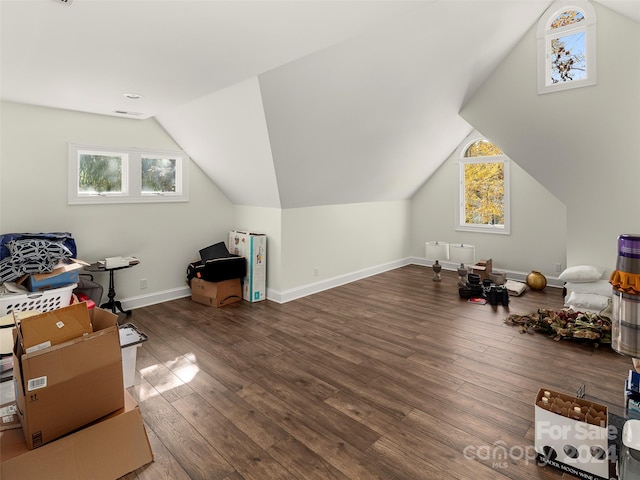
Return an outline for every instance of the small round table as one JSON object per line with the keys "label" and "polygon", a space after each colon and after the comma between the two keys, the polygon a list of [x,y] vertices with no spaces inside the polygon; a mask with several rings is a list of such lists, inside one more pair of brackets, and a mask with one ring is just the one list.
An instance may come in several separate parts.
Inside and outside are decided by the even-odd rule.
{"label": "small round table", "polygon": [[128,316],[132,313],[130,309],[126,311],[122,308],[121,302],[115,299],[116,295],[114,279],[114,271],[123,269],[130,268],[140,263],[139,260],[135,259],[130,261],[128,265],[120,266],[111,268],[107,268],[104,263],[100,262],[93,263],[88,266],[84,267],[84,270],[91,272],[109,272],[108,302],[101,304],[100,308],[110,309],[116,315],[118,311]]}

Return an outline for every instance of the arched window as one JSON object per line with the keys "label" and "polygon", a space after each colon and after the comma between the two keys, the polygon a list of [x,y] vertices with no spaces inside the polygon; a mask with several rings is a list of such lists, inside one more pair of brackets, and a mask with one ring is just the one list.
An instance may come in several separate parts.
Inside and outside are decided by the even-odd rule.
{"label": "arched window", "polygon": [[509,160],[498,146],[483,138],[475,138],[470,143],[466,143],[460,153],[459,188],[456,230],[475,231],[506,234],[510,234],[509,207]]}
{"label": "arched window", "polygon": [[543,15],[538,24],[537,34],[538,50],[538,94],[597,84],[596,69],[596,17],[595,10],[587,0],[575,0],[567,2],[559,1],[552,4]]}

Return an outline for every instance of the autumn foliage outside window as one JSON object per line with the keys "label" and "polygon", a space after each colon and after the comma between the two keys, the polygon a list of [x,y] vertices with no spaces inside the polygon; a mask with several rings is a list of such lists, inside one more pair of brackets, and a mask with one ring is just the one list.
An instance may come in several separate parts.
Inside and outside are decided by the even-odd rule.
{"label": "autumn foliage outside window", "polygon": [[[576,32],[570,30],[566,35],[559,36],[551,39],[551,66],[550,79],[551,83],[555,83],[571,81],[583,79],[586,77],[586,45],[585,30],[580,30]],[[551,30],[557,29],[578,24],[584,20],[584,13],[574,10],[570,10],[560,13],[551,24]]]}
{"label": "autumn foliage outside window", "polygon": [[502,151],[493,143],[484,139],[480,139],[472,143],[464,152],[461,160],[460,179],[460,202],[459,229],[471,229],[483,231],[495,231],[501,233],[508,233],[508,210],[507,206],[508,178],[508,164]]}
{"label": "autumn foliage outside window", "polygon": [[597,84],[596,58],[596,14],[594,8],[587,0],[572,0],[571,5],[558,1],[554,2],[540,19],[537,32],[538,54],[538,93],[546,93],[580,87],[593,85]]}

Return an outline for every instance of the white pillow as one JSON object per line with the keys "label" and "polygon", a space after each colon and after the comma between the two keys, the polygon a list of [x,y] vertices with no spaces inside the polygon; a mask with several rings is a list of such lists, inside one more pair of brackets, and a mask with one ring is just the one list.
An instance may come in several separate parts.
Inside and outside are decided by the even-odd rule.
{"label": "white pillow", "polygon": [[566,304],[575,311],[588,310],[598,312],[608,307],[611,296],[607,296],[592,294],[571,293],[566,300]]}
{"label": "white pillow", "polygon": [[606,296],[611,296],[612,292],[612,286],[609,281],[603,279],[592,282],[583,282],[573,283],[569,282],[564,285],[567,291],[567,295],[573,292],[573,293],[596,294]]}
{"label": "white pillow", "polygon": [[558,278],[566,282],[573,282],[578,283],[589,282],[593,282],[601,279],[606,268],[586,265],[581,265],[579,266],[569,267],[560,274]]}

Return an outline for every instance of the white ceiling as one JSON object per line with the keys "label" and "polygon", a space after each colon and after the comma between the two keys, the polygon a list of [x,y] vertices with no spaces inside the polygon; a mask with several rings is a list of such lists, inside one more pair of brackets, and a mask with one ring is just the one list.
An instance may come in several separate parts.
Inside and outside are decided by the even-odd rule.
{"label": "white ceiling", "polygon": [[[548,0],[337,1],[321,0],[258,1],[172,0],[75,0],[69,5],[55,0],[0,0],[0,93],[3,100],[102,114],[144,119],[155,117],[234,203],[283,208],[342,203],[408,199],[472,129],[457,115],[462,105],[552,2]],[[243,133],[241,117],[224,150],[217,147],[216,132],[197,125],[221,125],[221,105],[232,111],[233,101],[242,91],[247,96],[240,104],[251,120]],[[602,4],[640,22],[640,0],[600,0]],[[140,100],[125,99],[123,93],[143,94]],[[259,139],[252,150],[241,147],[253,138]]]}

